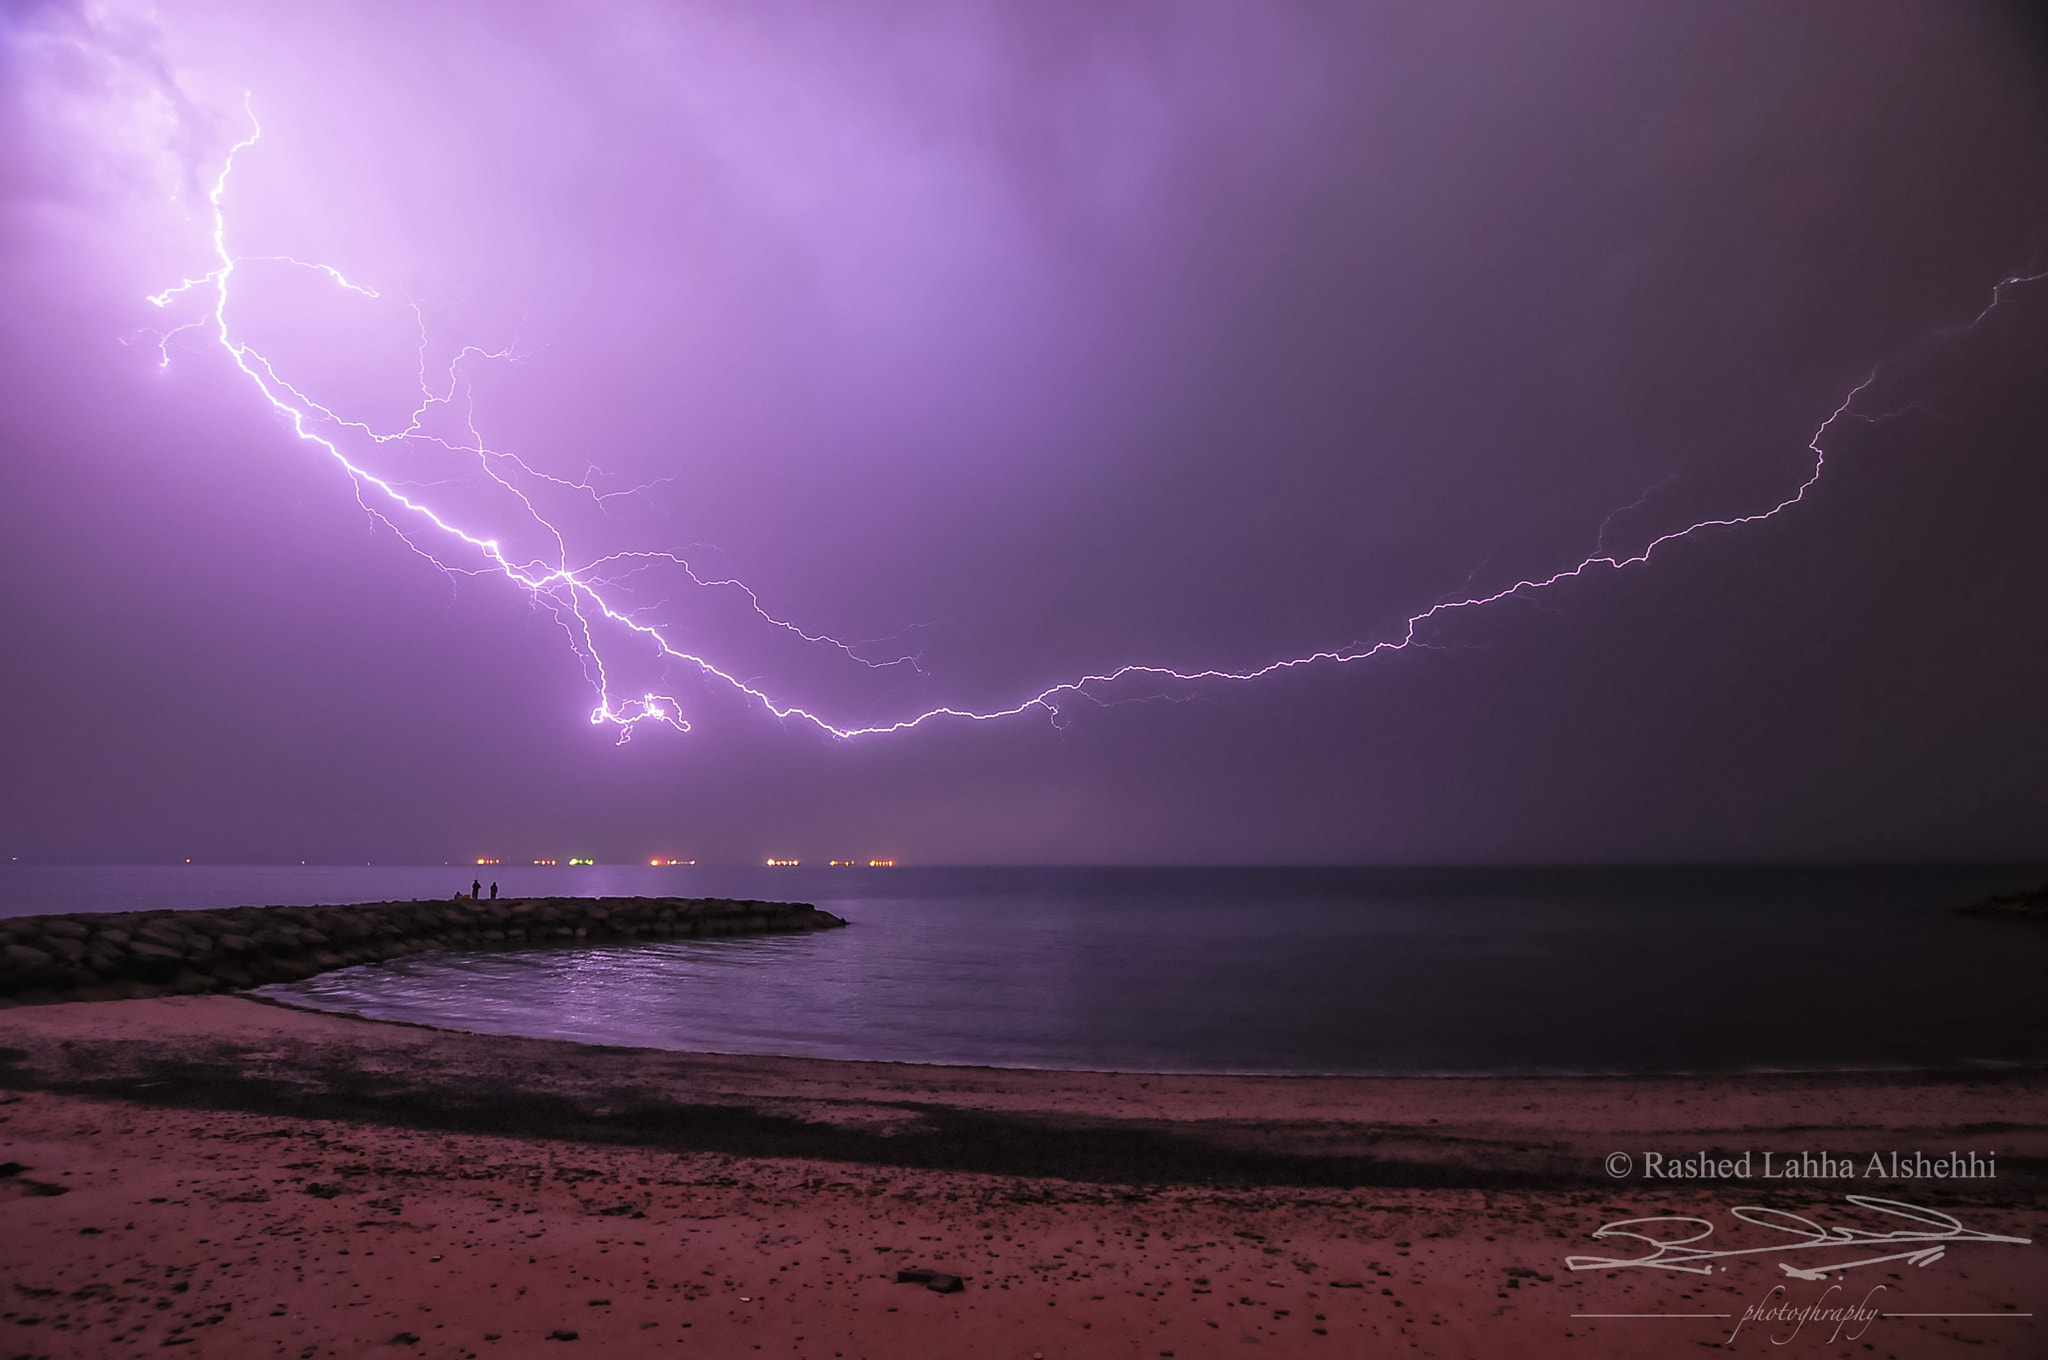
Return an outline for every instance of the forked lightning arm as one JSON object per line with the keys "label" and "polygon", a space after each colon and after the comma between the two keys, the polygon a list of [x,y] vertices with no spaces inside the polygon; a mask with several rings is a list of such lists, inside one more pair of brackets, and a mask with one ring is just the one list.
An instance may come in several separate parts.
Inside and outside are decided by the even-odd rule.
{"label": "forked lightning arm", "polygon": [[[1248,682],[1279,672],[1322,664],[1347,664],[1405,650],[1418,643],[1418,628],[1447,615],[1534,594],[1599,571],[1618,571],[1647,563],[1663,547],[1706,531],[1762,523],[1801,503],[1826,470],[1825,440],[1838,421],[1875,419],[1851,409],[1883,368],[1873,368],[1814,431],[1808,442],[1812,468],[1791,493],[1767,508],[1743,515],[1703,519],[1654,538],[1639,551],[1625,556],[1601,551],[1553,574],[1525,578],[1492,592],[1439,602],[1407,618],[1397,638],[1288,657],[1248,670],[1194,669],[1135,663],[1061,682],[1004,707],[982,710],[941,705],[893,722],[843,726],[800,704],[778,700],[762,686],[683,646],[624,606],[603,568],[657,561],[681,568],[695,585],[737,590],[761,620],[810,642],[828,646],[869,667],[911,664],[908,656],[878,663],[859,656],[853,645],[804,630],[765,611],[755,593],[736,580],[706,580],[674,554],[620,553],[572,567],[564,538],[498,466],[601,499],[587,481],[573,484],[537,471],[514,456],[487,448],[471,422],[465,430],[471,442],[459,445],[426,433],[422,423],[431,407],[454,402],[460,365],[469,358],[508,358],[510,353],[463,349],[450,364],[447,393],[435,393],[427,379],[423,320],[419,404],[403,430],[381,434],[362,422],[346,420],[280,376],[270,361],[233,333],[228,320],[229,289],[239,264],[261,260],[314,270],[341,287],[375,299],[376,291],[353,282],[329,266],[276,256],[237,257],[229,251],[223,199],[237,158],[261,137],[258,128],[230,149],[209,195],[215,268],[148,299],[161,308],[186,295],[211,289],[210,315],[160,334],[158,343],[167,365],[171,336],[210,326],[221,347],[301,439],[326,451],[349,476],[364,507],[443,571],[497,572],[555,612],[590,674],[599,699],[590,722],[616,726],[623,741],[643,722],[690,730],[674,697],[650,692],[628,700],[617,697],[598,641],[597,630],[616,627],[659,653],[735,690],[780,719],[801,721],[839,739],[902,732],[944,717],[984,723],[1037,709],[1056,717],[1062,704],[1129,680],[1165,683]],[[496,538],[471,532],[407,487],[352,460],[339,441],[351,435],[381,444],[420,438],[478,458],[485,474],[516,497],[559,550],[553,561],[514,561]],[[454,568],[420,545],[405,526],[463,544],[482,558],[482,567]],[[1975,329],[2002,301],[2009,290],[2048,278],[2046,271],[2006,278],[1995,286],[1985,307],[1961,330]]]}

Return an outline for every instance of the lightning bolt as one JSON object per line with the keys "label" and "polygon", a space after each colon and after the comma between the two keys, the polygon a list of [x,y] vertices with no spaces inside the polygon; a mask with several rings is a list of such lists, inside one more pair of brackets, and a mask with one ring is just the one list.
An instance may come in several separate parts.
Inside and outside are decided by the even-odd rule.
{"label": "lightning bolt", "polygon": [[[379,294],[329,266],[284,256],[237,256],[230,251],[224,200],[237,160],[261,139],[252,111],[249,134],[229,149],[208,195],[214,267],[146,299],[160,309],[196,295],[212,299],[205,316],[154,335],[165,366],[176,336],[205,329],[300,440],[327,453],[347,476],[363,509],[436,567],[449,574],[501,575],[550,611],[569,638],[597,695],[589,722],[615,728],[622,743],[645,723],[690,731],[680,700],[662,693],[619,694],[598,635],[615,629],[664,660],[691,668],[783,721],[801,723],[840,740],[905,732],[944,719],[988,723],[1038,710],[1057,722],[1065,705],[1084,700],[1101,704],[1107,691],[1145,681],[1157,687],[1253,682],[1279,673],[1321,666],[1346,666],[1424,646],[1422,631],[1437,620],[1548,592],[1568,582],[1644,566],[1671,545],[1717,530],[1730,530],[1770,522],[1800,505],[1826,472],[1828,435],[1843,421],[1874,422],[1899,413],[1863,414],[1855,406],[1886,368],[1881,362],[1848,392],[1805,442],[1812,461],[1803,479],[1781,500],[1750,513],[1700,519],[1655,537],[1633,554],[1605,550],[1604,536],[1616,516],[1641,508],[1650,497],[1609,514],[1591,555],[1552,574],[1527,576],[1499,589],[1440,601],[1407,617],[1393,637],[1292,656],[1242,670],[1132,663],[1053,684],[1003,707],[984,709],[942,705],[900,719],[863,725],[833,721],[808,706],[775,698],[761,682],[741,676],[685,645],[623,603],[614,573],[659,564],[679,568],[696,588],[731,590],[765,623],[808,644],[830,648],[869,668],[917,665],[908,654],[877,662],[859,655],[857,647],[770,613],[753,590],[737,579],[701,576],[684,557],[672,553],[620,552],[573,566],[565,537],[520,487],[522,478],[585,494],[602,509],[604,500],[587,472],[580,483],[552,476],[486,444],[469,416],[461,443],[428,433],[426,423],[436,408],[453,406],[462,387],[461,369],[472,360],[513,360],[513,352],[466,347],[454,356],[439,389],[428,383],[426,322],[413,305],[420,332],[419,403],[404,428],[383,432],[340,415],[283,377],[273,363],[234,333],[229,320],[231,287],[239,269],[258,261],[319,273],[335,286],[375,300]],[[382,446],[420,439],[475,458],[483,474],[512,497],[556,545],[552,559],[516,558],[499,537],[472,532],[429,503],[417,489],[380,474],[346,454],[341,441],[351,436]],[[1983,309],[1954,332],[1973,332],[2016,289],[2048,278],[2047,269],[1998,281]],[[421,540],[470,552],[477,566],[451,565]]]}

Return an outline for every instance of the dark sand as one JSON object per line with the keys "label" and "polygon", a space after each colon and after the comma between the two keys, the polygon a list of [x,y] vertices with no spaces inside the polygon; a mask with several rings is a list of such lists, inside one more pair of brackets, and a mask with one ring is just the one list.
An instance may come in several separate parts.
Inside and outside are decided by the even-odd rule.
{"label": "dark sand", "polygon": [[[1886,1313],[1994,1314],[1744,1326],[1726,1352],[1896,1357],[2048,1355],[2037,1310],[2048,1282],[2048,1078],[2041,1073],[1610,1080],[1358,1080],[1020,1072],[614,1050],[378,1024],[222,996],[20,1008],[0,1013],[0,1159],[21,1167],[0,1180],[0,1354],[96,1357],[173,1351],[234,1357],[692,1355],[862,1356],[1666,1356],[1718,1346],[1752,1303],[1863,1303]],[[1825,1223],[1896,1229],[1844,1203],[1852,1192],[1941,1208],[1972,1229],[2033,1239],[2035,1246],[1955,1241],[1930,1265],[1889,1262],[1820,1282],[1792,1279],[1771,1260],[1735,1259],[1710,1279],[1650,1269],[1570,1271],[1566,1255],[1634,1253],[1589,1234],[1619,1218],[1694,1213],[1729,1247],[1784,1240],[1730,1218],[1732,1205],[1773,1205]],[[1997,1152],[1996,1180],[1645,1181],[1605,1174],[1608,1153],[1849,1155],[1861,1173],[1871,1153]],[[956,1295],[891,1282],[900,1266],[932,1267],[966,1277]],[[1574,1313],[1684,1313],[1678,1318],[1589,1319]]]}

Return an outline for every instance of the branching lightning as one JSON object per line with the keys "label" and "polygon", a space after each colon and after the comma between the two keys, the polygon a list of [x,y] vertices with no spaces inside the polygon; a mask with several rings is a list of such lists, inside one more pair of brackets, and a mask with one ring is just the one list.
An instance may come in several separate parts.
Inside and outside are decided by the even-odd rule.
{"label": "branching lightning", "polygon": [[[329,266],[282,256],[237,256],[230,250],[224,201],[236,162],[262,135],[251,116],[252,131],[229,150],[208,196],[214,267],[147,299],[161,309],[195,296],[211,299],[203,316],[155,335],[162,362],[168,366],[174,337],[207,331],[300,440],[326,452],[348,476],[364,509],[444,573],[503,576],[554,614],[578,654],[597,695],[590,723],[615,727],[622,742],[644,723],[691,730],[676,697],[651,691],[622,696],[605,656],[613,637],[698,673],[775,716],[842,739],[906,732],[944,718],[985,723],[1037,710],[1056,720],[1065,705],[1084,700],[1100,703],[1117,687],[1247,683],[1288,670],[1357,663],[1423,646],[1422,629],[1450,616],[1540,594],[1571,581],[1642,566],[1672,544],[1707,533],[1761,524],[1800,506],[1827,470],[1826,439],[1841,422],[1882,420],[1855,407],[1884,369],[1880,363],[1849,391],[1807,440],[1811,466],[1797,486],[1772,505],[1749,513],[1701,519],[1655,537],[1633,554],[1608,551],[1603,542],[1614,517],[1643,507],[1650,497],[1610,514],[1590,557],[1547,575],[1530,575],[1499,589],[1440,601],[1406,618],[1394,637],[1292,656],[1242,670],[1131,663],[1057,683],[1002,707],[986,709],[941,705],[895,720],[865,724],[834,721],[809,706],[775,697],[764,682],[738,674],[679,641],[671,627],[646,621],[640,608],[626,607],[615,573],[661,564],[681,570],[697,588],[733,591],[766,624],[806,643],[832,649],[866,667],[916,666],[914,657],[868,660],[852,645],[771,614],[753,590],[735,578],[700,575],[685,557],[671,553],[621,552],[573,565],[566,538],[521,488],[521,478],[584,494],[597,504],[622,493],[600,494],[587,472],[581,483],[550,476],[515,455],[488,447],[469,417],[460,443],[428,431],[429,413],[456,403],[466,362],[515,359],[513,352],[464,348],[450,360],[443,385],[429,381],[425,317],[412,307],[420,330],[419,403],[405,427],[381,432],[314,399],[234,331],[229,320],[232,285],[240,268],[259,261],[316,272],[335,286],[374,300],[379,294]],[[555,544],[552,558],[519,558],[498,537],[467,529],[416,486],[378,474],[343,449],[350,439],[381,446],[418,439],[475,459],[483,475],[509,494]],[[2046,271],[2008,277],[1996,284],[1985,307],[1958,331],[1974,330],[2017,288],[2048,278]],[[471,565],[448,561],[435,548],[469,554]]]}

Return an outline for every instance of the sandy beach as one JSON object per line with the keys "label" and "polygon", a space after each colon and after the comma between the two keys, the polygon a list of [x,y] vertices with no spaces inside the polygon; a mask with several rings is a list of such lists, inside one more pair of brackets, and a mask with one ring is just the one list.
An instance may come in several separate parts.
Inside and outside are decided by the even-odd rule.
{"label": "sandy beach", "polygon": [[[830,1357],[1243,1355],[1645,1356],[1723,1345],[1738,1352],[1908,1356],[2042,1354],[2043,1233],[2048,1161],[2048,1079],[2041,1073],[1540,1080],[1358,1080],[1003,1071],[609,1049],[382,1024],[218,996],[16,1008],[0,1014],[0,1269],[8,1283],[0,1320],[5,1355],[98,1357],[180,1347],[223,1356],[777,1355]],[[1606,1223],[1669,1214],[1707,1220],[1717,1250],[1782,1249],[1713,1260],[1710,1275],[1640,1266],[1572,1270],[1566,1257],[1639,1258],[1643,1243],[1591,1236]],[[1877,1234],[1930,1227],[1847,1203],[1853,1193],[1949,1215],[1933,1241],[1784,1251],[1791,1234],[1734,1218],[1733,1208],[1758,1205]],[[1751,1173],[1645,1180],[1650,1159],[1732,1159],[1749,1152]],[[1934,1176],[1933,1158],[1969,1152],[1995,1157],[1994,1175]],[[901,1269],[958,1275],[959,1293],[895,1282]],[[1838,1268],[1819,1279],[1788,1275],[1783,1261]],[[1752,1308],[1836,1310],[1749,1320]],[[1932,1261],[1851,1261],[1940,1249]],[[1783,1176],[1798,1153],[1834,1158]],[[1669,1242],[1698,1229],[1644,1229]]]}

